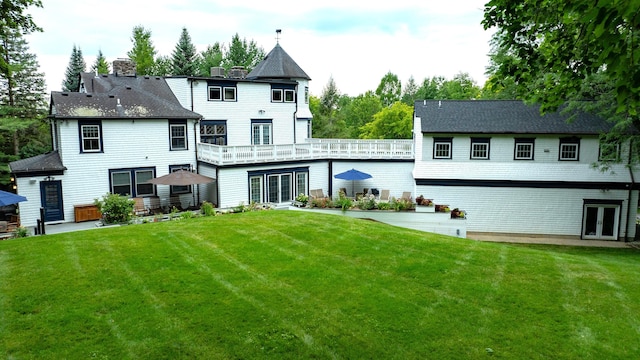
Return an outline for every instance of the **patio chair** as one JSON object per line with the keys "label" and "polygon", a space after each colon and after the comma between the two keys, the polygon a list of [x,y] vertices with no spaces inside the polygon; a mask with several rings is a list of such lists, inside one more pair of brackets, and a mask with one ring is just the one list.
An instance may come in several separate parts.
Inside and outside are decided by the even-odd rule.
{"label": "patio chair", "polygon": [[390,190],[386,189],[382,189],[380,193],[379,201],[384,201],[388,202],[390,199]]}
{"label": "patio chair", "polygon": [[317,199],[326,198],[326,196],[324,194],[322,189],[313,189],[315,190],[310,190],[310,196],[315,199]]}
{"label": "patio chair", "polygon": [[144,204],[144,200],[145,199],[136,197],[137,198],[133,198],[134,202],[134,209],[133,211],[136,216],[144,215],[148,215],[148,211]]}
{"label": "patio chair", "polygon": [[160,212],[162,212],[160,198],[156,196],[157,197],[150,197],[149,200],[149,204],[148,208],[149,212],[154,214]]}
{"label": "patio chair", "polygon": [[173,210],[174,207],[181,211],[183,210],[182,203],[180,197],[177,195],[171,195],[169,201],[169,211]]}
{"label": "patio chair", "polygon": [[401,199],[408,200],[410,201],[411,199],[411,192],[403,192],[403,195],[402,193]]}
{"label": "patio chair", "polygon": [[345,197],[348,196],[347,191],[347,189],[343,187],[344,188],[340,188],[339,191],[343,193]]}

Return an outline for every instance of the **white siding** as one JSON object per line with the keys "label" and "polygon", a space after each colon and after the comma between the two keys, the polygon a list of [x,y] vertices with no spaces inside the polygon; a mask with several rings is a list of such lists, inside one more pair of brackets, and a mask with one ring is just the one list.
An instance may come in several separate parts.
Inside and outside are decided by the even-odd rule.
{"label": "white siding", "polygon": [[[80,153],[79,127],[77,121],[58,121],[61,143],[65,145],[59,150],[66,170],[64,176],[54,176],[56,180],[62,180],[62,186],[65,221],[74,221],[74,205],[91,203],[110,191],[109,169],[155,167],[156,177],[169,173],[169,165],[190,164],[195,167],[195,154],[194,121],[188,121],[187,126],[188,150],[170,151],[169,126],[168,120],[104,120],[102,123],[103,153]],[[39,183],[44,178],[40,176],[35,184],[30,184],[26,178],[21,179],[20,194],[30,194],[29,200],[21,208],[21,219],[25,226],[34,226],[39,215],[40,202]],[[170,186],[157,185],[157,195],[166,202],[169,196]],[[184,204],[193,203],[193,194],[180,195]]]}
{"label": "white siding", "polygon": [[185,108],[193,111],[192,106],[190,94],[190,84],[187,78],[165,78],[166,82],[182,106]]}
{"label": "white siding", "polygon": [[[333,192],[332,196],[337,196],[339,189],[343,187],[346,188],[349,196],[353,196],[352,185],[356,193],[362,192],[364,188],[375,188],[379,190],[387,189],[390,190],[390,196],[398,198],[405,192],[411,192],[414,199],[415,197],[415,182],[412,176],[413,162],[352,162],[333,162],[333,173],[334,177],[332,180]],[[372,175],[372,178],[353,182],[334,178],[336,175],[353,168]]]}
{"label": "white siding", "polygon": [[[627,225],[626,219],[629,192],[625,190],[613,190],[604,192],[599,190],[577,189],[547,189],[525,188],[485,187],[431,186],[418,186],[417,194],[434,199],[434,203],[448,205],[452,208],[459,208],[467,213],[467,230],[471,232],[484,232],[563,235],[580,236],[582,227],[583,206],[585,199],[616,200],[622,200],[624,204],[621,208],[620,237],[625,237]],[[631,200],[633,204],[637,204],[637,190]],[[630,232],[630,236],[635,236],[635,224]],[[635,210],[631,217],[632,222],[635,215]]]}

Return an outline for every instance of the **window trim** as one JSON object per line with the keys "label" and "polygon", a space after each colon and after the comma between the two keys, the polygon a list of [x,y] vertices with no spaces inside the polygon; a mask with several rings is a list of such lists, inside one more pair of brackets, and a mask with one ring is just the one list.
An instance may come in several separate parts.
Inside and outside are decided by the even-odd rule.
{"label": "window trim", "polygon": [[[189,149],[188,142],[188,129],[186,121],[169,121],[169,139],[170,151],[183,151]],[[174,147],[174,142],[173,127],[182,127],[184,130],[184,136],[183,134],[184,142],[184,147]]]}
{"label": "window trim", "polygon": [[[268,119],[251,119],[251,145],[273,145],[273,127],[272,120]],[[255,143],[254,130],[255,126],[260,128],[260,143]],[[263,143],[264,137],[264,133],[263,129],[268,126],[269,130],[269,143]]]}
{"label": "window trim", "polygon": [[[534,160],[535,140],[534,138],[517,138],[515,139],[514,148],[514,160]],[[518,145],[530,145],[530,155],[531,156],[527,157],[518,156]]]}
{"label": "window trim", "polygon": [[[580,145],[580,139],[575,137],[569,138],[561,138],[559,143],[559,147],[558,160],[561,161],[579,161]],[[566,146],[575,146],[575,157],[571,158],[563,157],[563,148]]]}
{"label": "window trim", "polygon": [[292,89],[284,89],[284,92],[283,101],[289,103],[295,102],[295,91]]}
{"label": "window trim", "polygon": [[[199,125],[200,137],[200,142],[218,145],[223,145],[223,146],[227,144],[227,135],[228,129],[227,124],[227,120],[201,120]],[[213,134],[204,134],[203,132],[205,127],[210,126],[214,127],[214,129],[222,125],[224,128],[224,134],[219,134],[216,132]],[[215,140],[213,142],[205,141],[210,138]],[[219,141],[220,138],[223,141]]]}
{"label": "window trim", "polygon": [[[490,158],[490,138],[471,138],[470,149],[470,159],[473,160],[489,160]],[[480,149],[479,151],[485,152],[487,154],[484,156],[476,156],[475,153],[475,145],[484,145],[486,149]]]}
{"label": "window trim", "polygon": [[[88,121],[78,121],[78,128],[79,134],[78,132],[79,139],[80,153],[104,153],[103,143],[103,139],[102,122],[100,121]],[[94,149],[86,150],[84,144],[85,139],[83,130],[85,126],[97,127],[98,131],[98,138],[97,136],[98,144],[99,149]],[[93,137],[88,140],[94,139]]]}
{"label": "window trim", "polygon": [[[208,101],[237,102],[237,87],[235,84],[230,86],[221,84],[207,84],[207,97]],[[215,97],[211,96],[214,89],[218,89],[219,96]]]}
{"label": "window trim", "polygon": [[283,102],[283,89],[273,88],[271,90],[271,102]]}
{"label": "window trim", "polygon": [[[141,172],[151,172],[151,178],[155,178],[156,174],[156,170],[155,167],[141,167],[137,168],[128,168],[112,169],[108,169],[109,177],[109,192],[113,194],[117,194],[114,191],[113,174],[120,173],[129,173],[129,187],[130,193],[127,194],[132,198],[137,197],[152,197],[156,195],[156,189],[155,185],[150,184],[152,189],[151,193],[146,193],[140,194],[138,187],[137,174]],[[139,183],[147,185],[146,182]]]}
{"label": "window trim", "polygon": [[[452,152],[453,148],[452,145],[453,139],[451,138],[434,138],[433,143],[433,151],[432,155],[433,159],[452,159]],[[438,149],[438,145],[448,145],[448,154],[445,156],[438,156],[437,153]]]}
{"label": "window trim", "polygon": [[[619,161],[621,157],[620,158],[621,154],[620,151],[621,147],[619,142],[609,143],[600,141],[599,146],[598,161],[610,161],[612,162]],[[611,157],[609,158],[603,156],[603,146],[611,146],[615,148],[613,152]]]}

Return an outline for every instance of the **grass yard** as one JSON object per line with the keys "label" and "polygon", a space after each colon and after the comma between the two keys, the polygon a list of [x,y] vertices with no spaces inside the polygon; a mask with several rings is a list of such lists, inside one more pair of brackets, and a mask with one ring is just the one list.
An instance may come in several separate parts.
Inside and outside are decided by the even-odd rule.
{"label": "grass yard", "polygon": [[266,211],[112,228],[0,241],[0,357],[12,359],[219,359],[248,358],[297,359],[305,358],[372,359],[640,359],[640,253],[636,250],[513,245],[472,241],[419,232],[352,218],[292,211]]}

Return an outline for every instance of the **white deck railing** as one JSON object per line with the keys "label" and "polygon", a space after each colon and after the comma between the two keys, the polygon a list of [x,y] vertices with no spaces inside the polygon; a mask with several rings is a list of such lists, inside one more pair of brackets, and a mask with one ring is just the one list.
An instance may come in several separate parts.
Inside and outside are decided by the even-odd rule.
{"label": "white deck railing", "polygon": [[338,159],[414,159],[413,140],[364,140],[342,139],[309,139],[304,143],[280,145],[234,146],[222,146],[204,143],[198,143],[198,160],[217,165],[226,165],[273,162],[297,160]]}

